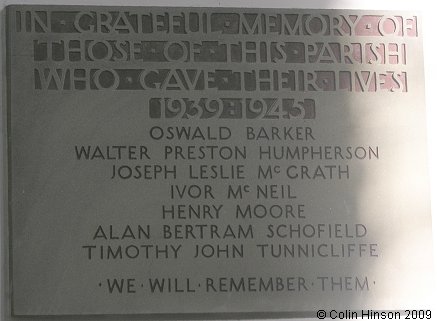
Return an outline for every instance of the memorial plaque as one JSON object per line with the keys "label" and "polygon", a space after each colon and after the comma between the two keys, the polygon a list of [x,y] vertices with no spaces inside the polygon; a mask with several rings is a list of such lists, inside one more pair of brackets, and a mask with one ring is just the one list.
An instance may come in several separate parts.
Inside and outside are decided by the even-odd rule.
{"label": "memorial plaque", "polygon": [[11,309],[14,316],[123,315],[215,318],[228,314],[241,318],[291,316],[298,312],[312,313],[320,309],[342,311],[368,311],[431,308],[431,232],[426,151],[421,19],[416,13],[375,11],[227,8],[91,7],[87,6],[10,6],[7,11],[9,182],[10,260]]}

